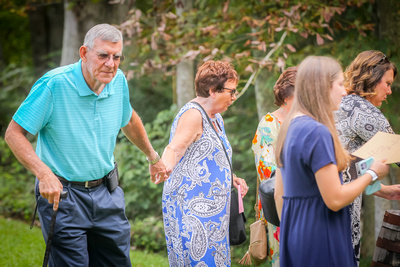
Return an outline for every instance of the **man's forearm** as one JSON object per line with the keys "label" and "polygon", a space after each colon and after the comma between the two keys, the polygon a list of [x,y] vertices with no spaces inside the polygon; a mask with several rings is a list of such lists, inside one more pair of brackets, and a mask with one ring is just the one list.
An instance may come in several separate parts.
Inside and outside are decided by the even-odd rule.
{"label": "man's forearm", "polygon": [[50,168],[46,165],[40,159],[35,152],[31,144],[27,139],[24,132],[21,128],[16,122],[12,121],[9,126],[6,132],[5,136],[5,140],[14,154],[21,164],[27,168],[31,172],[39,179],[45,176],[45,173],[51,173]]}

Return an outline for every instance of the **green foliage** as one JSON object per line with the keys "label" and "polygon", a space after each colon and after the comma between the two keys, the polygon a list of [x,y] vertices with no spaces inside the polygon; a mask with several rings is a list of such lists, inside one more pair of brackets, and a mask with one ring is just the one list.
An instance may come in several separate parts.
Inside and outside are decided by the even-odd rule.
{"label": "green foliage", "polygon": [[233,162],[233,172],[239,177],[245,179],[249,187],[249,191],[243,201],[245,213],[248,218],[253,218],[255,215],[254,208],[256,193],[256,171],[253,153],[251,149],[252,141],[259,121],[258,120],[255,103],[254,91],[250,91],[246,94],[245,94],[230,107],[223,115],[227,137],[232,146],[233,150],[232,160]]}
{"label": "green foliage", "polygon": [[12,152],[2,137],[0,137],[0,185],[1,183],[0,192],[0,213],[6,216],[16,217],[27,220],[32,216],[35,205],[34,192],[34,184],[35,184],[33,175],[22,165],[18,161],[12,153]]}
{"label": "green foliage", "polygon": [[3,135],[8,124],[11,120],[12,116],[15,112],[28,93],[35,79],[33,73],[32,68],[27,66],[23,67],[18,66],[15,64],[9,64],[8,66],[0,71],[0,114],[2,114],[0,117],[0,134]]}
{"label": "green foliage", "polygon": [[162,216],[155,217],[151,216],[141,220],[135,220],[131,225],[131,246],[136,249],[155,252],[162,252],[166,255],[166,243]]}
{"label": "green foliage", "polygon": [[144,123],[152,122],[159,112],[163,110],[168,110],[170,107],[172,102],[172,77],[165,77],[161,80],[160,78],[163,74],[159,72],[154,72],[154,73],[133,79],[129,81],[130,95],[132,105],[134,109],[138,112],[142,119]]}
{"label": "green foliage", "polygon": [[[161,213],[161,204],[162,184],[154,185],[150,180],[148,165],[145,155],[135,146],[126,139],[121,132],[120,140],[117,144],[115,152],[115,157],[119,167],[121,185],[125,192],[126,208],[126,214],[130,220],[138,220],[150,216],[159,216]],[[177,112],[176,107],[172,106],[170,110],[165,110],[159,113],[153,122],[145,124],[146,131],[154,148],[161,155],[163,150],[168,143],[169,137],[169,133],[172,122]]]}
{"label": "green foliage", "polygon": [[30,36],[29,29],[29,20],[25,8],[26,0],[14,0],[12,1],[0,1],[0,21],[1,25],[0,38],[1,42],[0,51],[0,60],[4,60],[0,64],[8,65],[8,64],[12,63],[24,65],[30,65],[32,64]]}
{"label": "green foliage", "polygon": [[[328,40],[333,40],[334,29],[341,30],[356,29],[363,33],[371,29],[371,25],[360,22],[340,19],[340,15],[349,7],[356,4],[359,6],[370,1],[327,1],[323,2],[314,0],[302,1],[229,1],[222,3],[218,1],[194,1],[193,9],[185,9],[181,15],[173,0],[161,1],[157,6],[146,10],[137,9],[131,10],[131,17],[121,25],[121,29],[130,37],[134,48],[130,59],[134,62],[132,69],[139,75],[159,69],[163,70],[165,75],[170,75],[174,73],[174,66],[183,59],[194,59],[204,61],[211,59],[224,59],[232,62],[240,76],[246,76],[259,68],[271,68],[275,65],[282,69],[287,56],[297,50],[291,43],[279,43],[280,38],[284,41],[286,34],[296,39],[309,40],[315,44],[322,45]],[[266,54],[271,51],[277,53],[273,56]]]}

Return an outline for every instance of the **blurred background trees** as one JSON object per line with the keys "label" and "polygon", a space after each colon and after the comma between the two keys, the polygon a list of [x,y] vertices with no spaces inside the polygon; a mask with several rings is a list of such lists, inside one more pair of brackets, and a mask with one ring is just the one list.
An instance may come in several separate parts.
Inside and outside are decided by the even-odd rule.
{"label": "blurred background trees", "polygon": [[[256,176],[251,144],[260,116],[276,108],[273,104],[273,85],[282,71],[287,67],[299,64],[307,55],[323,55],[337,58],[344,68],[362,51],[371,49],[380,50],[399,66],[400,16],[400,1],[394,0],[292,0],[232,0],[228,1],[208,0],[149,0],[145,1],[123,0],[93,0],[89,1],[71,0],[0,0],[0,178],[0,211],[5,215],[28,219],[34,209],[33,178],[16,160],[3,140],[5,130],[15,111],[27,95],[35,80],[52,68],[75,62],[79,59],[78,50],[88,29],[99,23],[111,23],[121,29],[124,35],[124,53],[127,59],[120,65],[129,80],[132,105],[142,118],[155,149],[160,153],[168,142],[170,126],[178,108],[194,97],[194,77],[197,67],[210,58],[230,61],[235,67],[240,77],[238,88],[240,92],[239,98],[224,115],[228,137],[234,148],[233,167],[238,176],[246,179],[251,191],[245,199],[245,211],[248,218],[254,218]],[[121,134],[115,154],[120,168],[121,184],[125,191],[127,215],[133,224],[132,242],[134,246],[151,250],[165,250],[162,228],[161,203],[162,186],[156,186],[150,183],[145,156]],[[376,236],[386,209],[399,209],[397,201],[385,201],[372,197],[364,197],[363,257],[372,257]],[[397,133],[400,133],[400,105],[399,80],[393,84],[393,94],[381,108]],[[393,167],[384,184],[399,183],[400,171]],[[159,232],[144,230],[143,221],[152,226]],[[30,137],[34,145],[36,137]]]}

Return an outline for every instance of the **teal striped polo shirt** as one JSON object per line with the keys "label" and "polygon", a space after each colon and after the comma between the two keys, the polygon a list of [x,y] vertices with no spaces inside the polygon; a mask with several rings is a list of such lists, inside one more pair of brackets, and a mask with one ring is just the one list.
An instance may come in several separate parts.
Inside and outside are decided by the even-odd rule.
{"label": "teal striped polo shirt", "polygon": [[13,117],[14,121],[34,136],[38,133],[36,152],[39,157],[54,173],[71,181],[87,181],[101,178],[114,168],[114,152],[117,136],[121,128],[127,125],[132,115],[132,107],[130,103],[128,86],[127,81],[122,71],[118,70],[116,75],[110,83],[106,85],[100,95],[96,95],[87,85],[82,74],[81,61],[67,66],[60,67],[48,72],[35,83],[30,92]]}

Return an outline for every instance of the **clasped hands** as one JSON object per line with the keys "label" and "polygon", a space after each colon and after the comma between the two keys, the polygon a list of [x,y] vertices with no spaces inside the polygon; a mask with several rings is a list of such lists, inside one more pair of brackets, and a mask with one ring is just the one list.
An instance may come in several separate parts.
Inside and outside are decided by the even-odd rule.
{"label": "clasped hands", "polygon": [[150,163],[149,165],[149,169],[151,181],[155,184],[158,184],[167,180],[170,175],[172,171],[168,166],[166,166],[162,160],[160,160],[156,163],[152,165]]}

